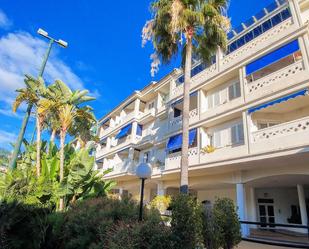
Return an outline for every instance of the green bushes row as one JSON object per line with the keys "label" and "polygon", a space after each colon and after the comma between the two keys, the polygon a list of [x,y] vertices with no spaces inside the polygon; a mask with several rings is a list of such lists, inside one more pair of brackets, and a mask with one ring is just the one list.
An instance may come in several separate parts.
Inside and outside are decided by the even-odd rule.
{"label": "green bushes row", "polygon": [[158,211],[145,209],[145,214],[143,222],[138,222],[138,205],[130,199],[119,200],[105,198],[91,199],[78,203],[64,213],[56,213],[49,210],[15,203],[1,203],[0,208],[0,248],[15,249],[73,249],[77,248],[98,249],[170,249],[186,249],[205,248],[214,249],[221,248],[228,249],[240,242],[240,227],[232,201],[225,199],[217,200],[213,209],[204,209],[201,204],[189,196],[180,195],[171,202],[172,218],[170,227],[164,224]]}

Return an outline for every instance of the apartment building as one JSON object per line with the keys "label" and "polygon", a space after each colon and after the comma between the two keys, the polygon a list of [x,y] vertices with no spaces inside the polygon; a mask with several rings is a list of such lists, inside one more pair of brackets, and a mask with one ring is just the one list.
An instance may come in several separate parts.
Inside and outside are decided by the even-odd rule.
{"label": "apartment building", "polygon": [[[229,44],[227,52],[218,51],[209,65],[194,63],[191,73],[189,156],[189,184],[190,192],[202,201],[212,204],[217,197],[228,197],[234,200],[238,207],[239,216],[243,220],[298,224],[308,224],[309,188],[309,8],[309,0],[276,0],[228,34]],[[115,192],[131,195],[138,199],[140,190],[140,181],[134,174],[136,166],[143,161],[152,164],[152,178],[146,181],[145,190],[145,200],[149,201],[157,195],[173,195],[178,192],[180,175],[183,78],[182,70],[176,69],[158,82],[153,82],[140,91],[136,91],[99,121],[99,142],[96,149],[96,167],[101,170],[114,169],[104,178],[116,180],[117,184]],[[243,234],[248,232],[243,226]]]}

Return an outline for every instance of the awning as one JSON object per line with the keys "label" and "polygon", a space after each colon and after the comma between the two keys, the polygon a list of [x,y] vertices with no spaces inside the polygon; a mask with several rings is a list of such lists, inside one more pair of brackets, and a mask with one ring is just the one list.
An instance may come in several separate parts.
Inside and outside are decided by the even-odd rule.
{"label": "awning", "polygon": [[122,128],[116,136],[116,139],[119,139],[124,137],[128,135],[129,135],[130,131],[131,133],[132,124],[130,124]]}
{"label": "awning", "polygon": [[[178,134],[178,135],[173,136],[169,138],[166,148],[167,151],[171,151],[179,149],[182,147],[182,134]],[[195,142],[197,135],[197,129],[194,129],[189,131],[189,146],[190,146]]]}
{"label": "awning", "polygon": [[249,109],[248,112],[250,114],[251,114],[257,111],[279,103],[284,102],[297,97],[302,96],[308,95],[308,88],[304,89],[286,96],[280,98],[263,104]]}
{"label": "awning", "polygon": [[[183,98],[177,100],[171,104],[172,106],[173,107],[183,102]],[[197,91],[195,91],[191,93],[190,96],[190,97],[194,97],[197,96]]]}
{"label": "awning", "polygon": [[246,66],[246,75],[249,75],[275,62],[280,60],[285,57],[286,57],[291,54],[292,54],[300,49],[299,47],[298,40],[295,40],[291,42],[266,55],[254,61]]}

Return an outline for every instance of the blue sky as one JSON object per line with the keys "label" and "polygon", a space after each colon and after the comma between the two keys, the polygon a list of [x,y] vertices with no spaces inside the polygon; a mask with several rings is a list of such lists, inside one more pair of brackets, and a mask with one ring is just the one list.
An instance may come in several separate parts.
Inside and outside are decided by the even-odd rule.
{"label": "blue sky", "polygon": [[[144,49],[141,44],[141,31],[145,21],[150,18],[149,9],[150,1],[143,0],[127,1],[84,0],[68,1],[55,0],[51,1],[21,0],[1,0],[0,11],[0,121],[0,147],[10,148],[9,143],[14,141],[20,127],[23,114],[24,107],[16,114],[11,113],[11,104],[15,95],[14,89],[23,87],[23,74],[28,73],[36,76],[48,42],[37,35],[36,31],[40,27],[48,31],[51,36],[65,40],[69,43],[69,47],[65,49],[55,46],[53,50],[44,75],[47,83],[59,78],[74,88],[86,88],[98,99],[92,103],[97,117],[101,117],[134,91],[142,88],[151,81],[160,79],[177,65],[177,61],[168,66],[160,65],[160,70],[153,79],[150,74],[150,55],[153,49],[149,43]],[[273,1],[269,0],[231,0],[228,13],[235,27]],[[28,139],[33,130],[33,119],[29,124],[26,134]]]}

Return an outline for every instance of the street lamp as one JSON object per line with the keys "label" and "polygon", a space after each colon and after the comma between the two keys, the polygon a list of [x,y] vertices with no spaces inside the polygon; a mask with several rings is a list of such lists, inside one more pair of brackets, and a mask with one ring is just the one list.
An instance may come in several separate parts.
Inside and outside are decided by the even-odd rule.
{"label": "street lamp", "polygon": [[[10,168],[15,168],[18,155],[24,136],[33,105],[29,104],[27,108],[27,110],[23,119],[22,124],[17,140],[16,145],[15,143],[14,149],[10,163]],[[46,38],[49,39],[49,45],[45,54],[39,73],[38,77],[42,77],[46,66],[47,61],[49,57],[53,43],[56,43],[61,46],[65,48],[68,46],[68,43],[60,39],[56,40],[48,35],[48,32],[40,28],[39,28],[37,32],[37,33]]]}
{"label": "street lamp", "polygon": [[139,221],[142,221],[143,217],[143,208],[144,190],[145,180],[151,177],[152,173],[152,169],[150,164],[148,163],[142,163],[138,165],[136,171],[136,176],[140,178],[141,179],[141,183],[140,200],[140,204],[139,217]]}

